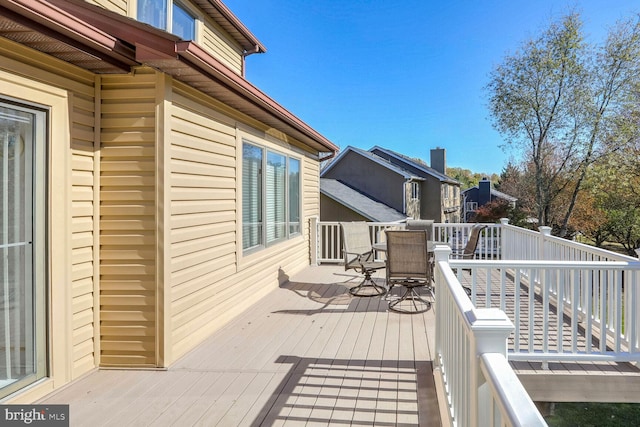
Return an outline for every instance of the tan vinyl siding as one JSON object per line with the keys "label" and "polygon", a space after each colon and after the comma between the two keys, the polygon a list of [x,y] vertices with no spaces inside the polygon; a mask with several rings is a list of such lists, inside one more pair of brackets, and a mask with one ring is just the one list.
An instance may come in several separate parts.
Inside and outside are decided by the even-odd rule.
{"label": "tan vinyl siding", "polygon": [[94,350],[96,335],[94,326],[94,264],[97,252],[95,245],[95,211],[94,188],[95,184],[94,111],[94,98],[86,98],[87,94],[79,94],[73,98],[74,108],[72,126],[71,157],[71,178],[72,192],[71,209],[72,219],[71,260],[72,298],[73,350],[74,378],[96,366]]}
{"label": "tan vinyl siding", "polygon": [[156,366],[156,268],[155,169],[155,134],[156,74],[141,69],[133,76],[104,76],[102,82],[101,178],[100,263],[101,285],[101,366]]}
{"label": "tan vinyl siding", "polygon": [[85,0],[89,3],[97,5],[102,7],[106,9],[126,16],[127,14],[127,6],[130,0]]}
{"label": "tan vinyl siding", "polygon": [[[237,193],[238,144],[236,122],[219,111],[216,103],[206,103],[196,92],[179,90],[182,86],[177,84],[172,97],[170,167],[171,220],[170,251],[170,302],[171,306],[170,335],[172,361],[182,356],[214,331],[251,305],[277,285],[281,275],[300,270],[309,264],[306,223],[304,235],[278,244],[252,255],[238,265],[238,231],[242,227],[237,221],[237,209],[241,202]],[[306,196],[302,213],[319,213],[318,178],[318,164],[301,154],[279,146],[278,150],[302,159],[304,192],[315,191],[315,196]],[[252,138],[253,143],[270,144],[261,137]]]}
{"label": "tan vinyl siding", "polygon": [[[70,125],[71,139],[66,146],[70,169],[70,191],[69,210],[70,218],[65,218],[65,223],[52,224],[52,227],[64,227],[67,222],[71,226],[67,231],[69,238],[69,257],[62,257],[68,265],[69,283],[70,330],[68,332],[73,353],[64,355],[70,359],[65,362],[70,368],[69,374],[72,379],[80,376],[95,367],[94,296],[97,278],[94,271],[94,261],[97,256],[97,247],[94,240],[96,229],[93,192],[95,183],[94,168],[94,127],[95,123],[94,76],[90,73],[3,39],[0,43],[0,69],[58,88],[68,91],[70,102]],[[51,242],[54,251],[64,250],[63,242]],[[57,287],[68,285],[61,283],[54,283],[55,288],[50,290],[50,295],[61,290]],[[59,182],[50,182],[49,186],[54,190],[61,187]],[[39,102],[39,99],[27,101]],[[21,93],[12,95],[20,97]],[[0,86],[0,94],[4,93]]]}
{"label": "tan vinyl siding", "polygon": [[238,74],[242,74],[242,65],[243,61],[242,56],[243,51],[241,47],[231,40],[230,36],[220,27],[215,22],[209,21],[205,21],[205,25],[203,25],[202,36],[199,44],[217,59],[230,68],[230,69]]}
{"label": "tan vinyl siding", "polygon": [[[236,187],[235,178],[236,152],[235,128],[232,121],[222,119],[220,115],[174,92],[171,119],[171,145],[169,158],[171,188],[170,230],[171,254],[170,264],[171,286],[171,332],[174,352],[183,345],[184,336],[176,335],[175,329],[181,330],[204,316],[213,304],[209,299],[212,290],[216,291],[216,283],[222,283],[236,272],[235,239],[236,226],[235,219]],[[202,325],[193,327],[198,330]]]}

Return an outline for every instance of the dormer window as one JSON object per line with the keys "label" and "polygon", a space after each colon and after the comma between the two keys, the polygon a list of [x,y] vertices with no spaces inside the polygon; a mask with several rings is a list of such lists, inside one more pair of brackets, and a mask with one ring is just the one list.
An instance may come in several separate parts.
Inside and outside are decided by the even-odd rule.
{"label": "dormer window", "polygon": [[153,26],[170,32],[178,36],[184,40],[195,40],[195,17],[188,11],[186,7],[173,0],[138,0],[138,20]]}

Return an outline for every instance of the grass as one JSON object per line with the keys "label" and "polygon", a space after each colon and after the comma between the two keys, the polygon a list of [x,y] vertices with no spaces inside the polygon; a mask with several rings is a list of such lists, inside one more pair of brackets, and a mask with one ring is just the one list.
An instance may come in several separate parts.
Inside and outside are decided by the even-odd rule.
{"label": "grass", "polygon": [[552,415],[545,417],[545,420],[550,427],[618,427],[623,426],[627,427],[640,426],[640,404],[628,403],[557,403],[553,405]]}

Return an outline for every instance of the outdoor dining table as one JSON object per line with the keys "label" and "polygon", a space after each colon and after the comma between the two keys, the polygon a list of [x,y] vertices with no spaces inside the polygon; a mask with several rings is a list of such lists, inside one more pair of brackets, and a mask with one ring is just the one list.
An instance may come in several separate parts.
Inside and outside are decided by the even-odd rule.
{"label": "outdoor dining table", "polygon": [[[431,255],[434,251],[436,246],[439,245],[448,245],[448,243],[444,242],[439,242],[430,240],[428,241],[427,242],[427,252]],[[387,250],[387,245],[386,241],[382,242],[378,242],[373,244],[372,247],[374,250],[382,252],[386,252]]]}

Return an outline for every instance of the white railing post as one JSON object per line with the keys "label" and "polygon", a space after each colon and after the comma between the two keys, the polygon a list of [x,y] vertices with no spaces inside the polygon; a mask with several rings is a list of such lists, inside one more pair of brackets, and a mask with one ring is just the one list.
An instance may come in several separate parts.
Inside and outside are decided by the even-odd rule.
{"label": "white railing post", "polygon": [[490,390],[481,371],[480,356],[486,353],[497,353],[507,357],[507,337],[516,329],[504,311],[494,308],[487,309],[477,309],[466,313],[473,335],[473,344],[476,356],[472,368],[472,377],[471,392],[476,395],[470,400],[471,406],[471,414],[477,414],[474,421],[476,426],[485,426],[491,417],[487,403],[491,402]]}
{"label": "white railing post", "polygon": [[[436,244],[434,251],[434,260],[436,268],[433,270],[435,275],[437,272],[437,267],[440,261],[448,262],[448,261],[453,250],[449,246],[444,244],[440,245]],[[435,339],[436,347],[440,346],[442,337],[440,331],[442,327],[445,327],[445,323],[440,310],[435,310],[436,319],[435,326],[436,324]],[[442,292],[435,292],[435,306],[438,307],[440,303],[439,300],[442,296]],[[444,286],[444,283],[436,283],[436,289],[440,286]],[[434,277],[434,281],[438,278]]]}
{"label": "white railing post", "polygon": [[547,255],[545,248],[546,248],[546,243],[547,237],[551,236],[551,232],[552,228],[548,226],[541,226],[539,227],[540,235],[539,250],[538,259],[541,260],[545,260],[547,259],[546,255]]}
{"label": "white railing post", "polygon": [[314,266],[318,266],[318,261],[319,241],[318,235],[319,231],[319,216],[311,216],[310,219],[309,239],[310,241],[310,265]]}
{"label": "white railing post", "polygon": [[500,235],[501,240],[500,245],[501,248],[500,259],[510,259],[512,255],[511,244],[512,246],[513,239],[511,235],[507,236],[508,233],[506,231],[507,227],[506,227],[509,223],[509,218],[501,218],[500,221],[501,226]]}

